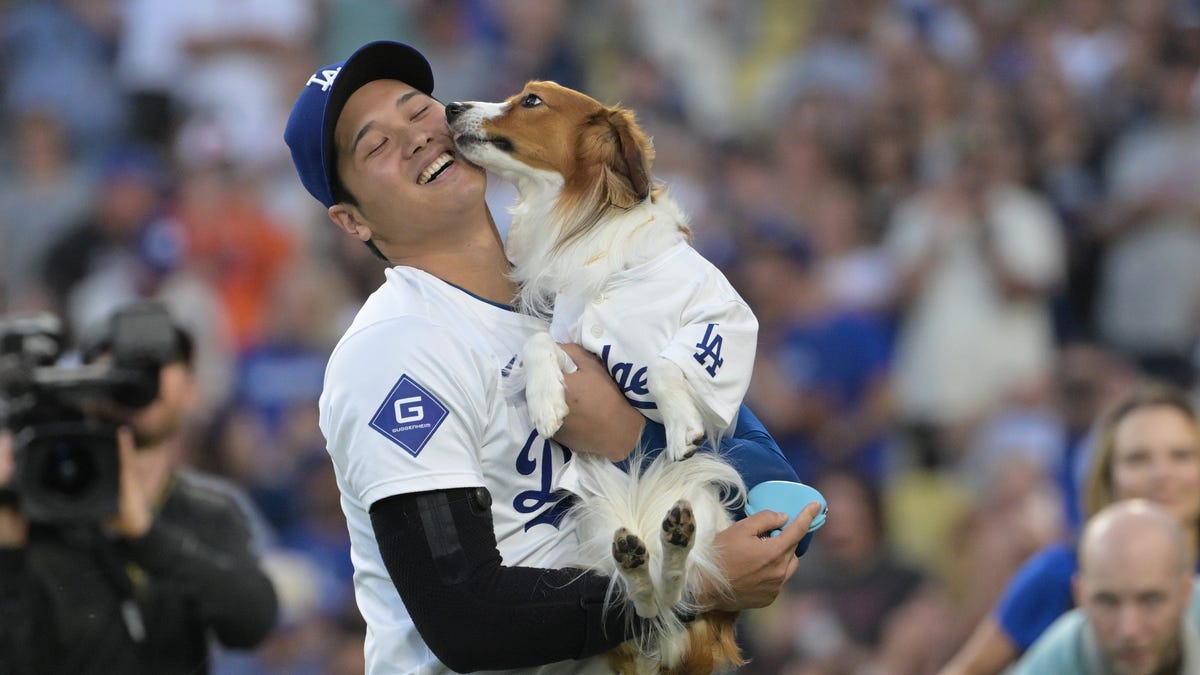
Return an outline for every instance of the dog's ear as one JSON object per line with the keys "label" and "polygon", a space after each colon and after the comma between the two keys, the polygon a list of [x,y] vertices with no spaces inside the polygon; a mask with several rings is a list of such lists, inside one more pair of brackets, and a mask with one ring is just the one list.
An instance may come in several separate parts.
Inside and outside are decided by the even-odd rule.
{"label": "dog's ear", "polygon": [[646,199],[651,191],[650,163],[653,158],[653,150],[649,139],[636,123],[632,111],[616,108],[606,108],[601,114],[598,122],[608,130],[601,165],[603,169],[603,179],[609,203],[621,208],[627,208]]}

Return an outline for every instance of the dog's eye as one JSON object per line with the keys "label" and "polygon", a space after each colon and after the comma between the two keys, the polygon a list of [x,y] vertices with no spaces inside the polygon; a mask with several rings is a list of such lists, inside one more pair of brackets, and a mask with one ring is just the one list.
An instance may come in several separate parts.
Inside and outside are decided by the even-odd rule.
{"label": "dog's eye", "polygon": [[521,102],[521,106],[527,108],[532,108],[541,105],[543,102],[541,98],[535,94],[529,94],[523,98]]}

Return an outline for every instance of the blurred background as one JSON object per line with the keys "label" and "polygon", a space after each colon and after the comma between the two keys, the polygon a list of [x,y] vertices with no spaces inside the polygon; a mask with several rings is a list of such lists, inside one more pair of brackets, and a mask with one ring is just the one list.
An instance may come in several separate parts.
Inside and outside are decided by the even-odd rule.
{"label": "blurred background", "polygon": [[[657,147],[656,174],[691,215],[696,247],[725,270],[761,318],[759,364],[748,400],[806,480],[822,489],[833,513],[786,593],[773,607],[744,616],[748,673],[936,673],[994,602],[1012,572],[1034,551],[1075,531],[1092,427],[1098,415],[1143,376],[1161,377],[1195,393],[1200,311],[1200,0],[284,0],[9,0],[0,3],[0,312],[54,310],[76,335],[133,298],[161,297],[196,335],[204,404],[194,420],[186,464],[231,478],[246,489],[263,516],[267,556],[283,602],[282,623],[261,650],[219,656],[217,673],[361,673],[363,626],[353,603],[349,544],[315,409],[326,356],[384,269],[359,242],[337,233],[297,180],[281,136],[290,105],[312,72],[377,37],[409,41],[431,58],[440,100],[500,100],[533,78],[551,79],[634,109]],[[513,191],[492,180],[489,200],[503,232]]]}

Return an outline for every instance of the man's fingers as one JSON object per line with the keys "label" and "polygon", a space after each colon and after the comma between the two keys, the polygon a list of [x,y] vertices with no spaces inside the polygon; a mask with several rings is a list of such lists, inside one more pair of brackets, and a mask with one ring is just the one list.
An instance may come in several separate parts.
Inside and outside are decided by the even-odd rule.
{"label": "man's fingers", "polygon": [[820,512],[822,506],[817,502],[811,502],[804,508],[792,523],[785,527],[777,539],[790,550],[795,548],[807,533],[811,524]]}
{"label": "man's fingers", "polygon": [[767,536],[773,531],[783,526],[787,519],[786,514],[773,511],[760,511],[747,517],[734,525],[750,531],[754,536]]}
{"label": "man's fingers", "polygon": [[783,580],[785,582],[791,578],[795,574],[799,567],[800,562],[800,558],[794,555],[789,555],[787,558],[787,566]]}
{"label": "man's fingers", "polygon": [[119,455],[123,466],[129,466],[133,460],[136,449],[132,431],[129,427],[123,426],[118,428],[117,433],[117,443]]}
{"label": "man's fingers", "polygon": [[10,481],[15,469],[15,453],[13,447],[13,441],[11,433],[4,430],[0,430],[0,487]]}

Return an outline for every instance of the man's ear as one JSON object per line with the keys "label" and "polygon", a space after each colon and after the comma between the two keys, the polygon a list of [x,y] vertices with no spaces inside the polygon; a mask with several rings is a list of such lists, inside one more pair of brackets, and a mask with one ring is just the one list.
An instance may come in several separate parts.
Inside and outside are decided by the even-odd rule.
{"label": "man's ear", "polygon": [[348,234],[357,238],[361,241],[368,241],[372,236],[371,230],[365,223],[355,206],[343,203],[338,203],[328,208],[328,215],[337,227]]}
{"label": "man's ear", "polygon": [[186,368],[184,389],[183,396],[187,409],[191,410],[197,407],[201,403],[200,387],[195,373],[190,366]]}

